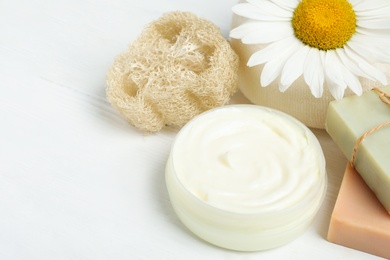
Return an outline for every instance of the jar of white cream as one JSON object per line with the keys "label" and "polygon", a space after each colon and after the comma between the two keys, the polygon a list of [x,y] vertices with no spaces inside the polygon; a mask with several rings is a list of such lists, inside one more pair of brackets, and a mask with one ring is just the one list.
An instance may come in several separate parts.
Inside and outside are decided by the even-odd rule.
{"label": "jar of white cream", "polygon": [[309,129],[293,117],[276,110],[254,105],[230,105],[210,110],[194,118],[180,130],[174,142],[166,167],[166,184],[173,207],[180,220],[194,233],[201,238],[215,245],[233,250],[246,251],[266,250],[285,244],[303,233],[317,213],[326,193],[327,181],[324,156],[319,142]]}

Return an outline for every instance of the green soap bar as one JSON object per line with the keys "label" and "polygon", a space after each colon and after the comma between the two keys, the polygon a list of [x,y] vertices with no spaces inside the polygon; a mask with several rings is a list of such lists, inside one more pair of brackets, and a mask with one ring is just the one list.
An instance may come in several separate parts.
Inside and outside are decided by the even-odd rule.
{"label": "green soap bar", "polygon": [[[390,121],[390,106],[381,101],[377,92],[373,90],[365,93],[361,96],[350,96],[337,101],[332,101],[329,106],[326,121],[326,130],[345,155],[350,160],[353,153],[353,148],[358,139],[366,132],[382,123]],[[358,148],[354,164],[356,169],[370,188],[376,195],[379,200],[390,214],[390,124],[380,129],[365,137]],[[390,94],[390,85],[380,89],[384,92]]]}

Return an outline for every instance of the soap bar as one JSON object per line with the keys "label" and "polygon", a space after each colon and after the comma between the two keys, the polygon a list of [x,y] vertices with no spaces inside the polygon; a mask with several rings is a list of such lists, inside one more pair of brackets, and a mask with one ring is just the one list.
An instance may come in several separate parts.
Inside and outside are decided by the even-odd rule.
{"label": "soap bar", "polygon": [[386,258],[390,258],[390,216],[373,193],[365,183],[357,171],[348,164],[345,173],[336,203],[331,218],[328,234],[328,241],[371,254]]}
{"label": "soap bar", "polygon": [[[329,106],[326,121],[326,130],[348,159],[351,159],[354,146],[357,141],[364,133],[385,122],[390,121],[390,106],[381,101],[377,92],[373,90],[359,96],[352,96],[336,101],[332,101]],[[390,213],[390,125],[387,125],[364,138],[357,150],[356,157],[354,161],[354,165],[356,169],[389,213]],[[390,93],[390,86],[380,89],[386,93]]]}

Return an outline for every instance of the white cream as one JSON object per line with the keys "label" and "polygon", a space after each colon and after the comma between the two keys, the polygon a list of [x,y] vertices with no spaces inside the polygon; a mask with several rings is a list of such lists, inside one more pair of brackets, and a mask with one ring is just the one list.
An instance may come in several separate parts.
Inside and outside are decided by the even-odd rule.
{"label": "white cream", "polygon": [[218,108],[204,113],[190,121],[178,134],[172,148],[166,167],[166,184],[174,210],[185,225],[198,236],[215,245],[235,250],[247,251],[264,250],[285,244],[301,234],[313,220],[324,198],[327,183],[324,156],[318,141],[308,128],[292,117],[275,110],[253,105],[235,105]]}
{"label": "white cream", "polygon": [[224,210],[243,213],[263,212],[278,209],[284,209],[300,201],[316,187],[316,183],[320,181],[319,165],[316,156],[315,148],[308,143],[307,131],[292,121],[285,119],[273,110],[259,109],[247,109],[233,107],[206,114],[182,131],[173,152],[174,166],[180,181],[189,191],[200,199],[214,206]]}

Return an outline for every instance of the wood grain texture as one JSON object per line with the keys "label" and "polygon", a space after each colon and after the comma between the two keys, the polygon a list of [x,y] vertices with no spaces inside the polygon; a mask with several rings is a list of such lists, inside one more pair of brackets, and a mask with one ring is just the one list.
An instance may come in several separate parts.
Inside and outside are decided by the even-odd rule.
{"label": "wood grain texture", "polygon": [[[331,212],[334,205],[346,161],[334,143],[324,131],[314,130],[326,154],[329,183],[327,196],[319,214],[308,231],[298,239],[283,247],[265,252],[243,253],[229,251],[214,247],[198,239],[183,227],[172,210],[165,186],[164,167],[176,131],[168,129],[154,135],[144,135],[126,123],[111,107],[105,97],[105,75],[115,56],[124,50],[149,22],[168,11],[190,11],[219,25],[224,36],[228,35],[231,18],[231,8],[237,1],[215,0],[176,0],[114,1],[104,0],[92,1],[82,0],[56,1],[34,0],[0,0],[0,259],[57,259],[284,259],[347,259],[376,259],[367,254],[332,244],[326,241],[326,234]],[[242,103],[248,102],[238,93],[231,102]]]}

